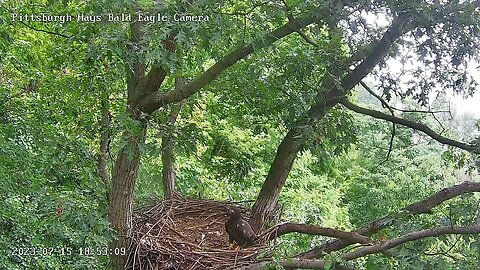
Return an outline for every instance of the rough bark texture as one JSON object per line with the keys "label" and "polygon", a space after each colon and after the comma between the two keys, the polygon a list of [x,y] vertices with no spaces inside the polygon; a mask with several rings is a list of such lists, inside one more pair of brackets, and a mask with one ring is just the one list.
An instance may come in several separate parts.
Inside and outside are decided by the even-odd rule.
{"label": "rough bark texture", "polygon": [[[140,134],[128,134],[125,136],[128,141],[126,146],[120,152],[117,157],[113,171],[112,178],[112,192],[110,197],[109,212],[109,219],[112,227],[119,238],[111,242],[110,247],[114,249],[121,248],[128,248],[128,235],[131,229],[132,223],[133,201],[133,193],[137,177],[138,170],[140,162],[140,150],[139,146],[144,143],[146,133],[147,125],[146,119],[138,119],[140,127]],[[111,258],[112,269],[123,269],[127,258],[124,256],[116,256],[112,255]]]}

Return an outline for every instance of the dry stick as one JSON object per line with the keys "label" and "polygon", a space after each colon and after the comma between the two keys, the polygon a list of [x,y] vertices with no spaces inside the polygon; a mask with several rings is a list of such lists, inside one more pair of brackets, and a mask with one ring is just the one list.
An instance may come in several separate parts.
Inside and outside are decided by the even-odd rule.
{"label": "dry stick", "polygon": [[[232,251],[219,250],[207,248],[206,249],[190,242],[176,239],[175,232],[179,232],[177,227],[173,228],[168,224],[164,224],[163,234],[157,237],[150,235],[149,228],[136,221],[136,232],[141,231],[149,232],[144,236],[136,236],[145,234],[135,233],[133,236],[137,239],[144,237],[149,237],[154,244],[149,247],[143,247],[140,256],[144,259],[139,267],[143,268],[151,265],[151,269],[165,269],[154,265],[160,262],[151,259],[157,256],[173,256],[186,263],[180,263],[179,267],[186,269],[231,269],[233,264],[240,267],[250,264],[255,261],[254,257],[261,248],[249,248],[248,250]],[[145,212],[149,212],[150,220],[156,221],[160,220],[164,222],[173,218],[179,221],[192,215],[197,218],[202,220],[210,218],[214,219],[208,224],[223,224],[217,220],[226,218],[224,214],[217,214],[224,212],[226,208],[226,204],[207,201],[182,201],[180,202],[166,202],[162,203],[163,207],[157,205],[140,208]],[[142,222],[147,222],[139,210],[135,211],[136,217]],[[192,209],[203,209],[203,211],[195,211],[191,214],[186,215],[184,212],[192,212]],[[153,211],[162,209],[169,209],[164,212],[160,213]],[[183,245],[190,247],[188,248],[179,248]],[[173,237],[168,236],[169,232]],[[200,249],[203,251],[194,251]],[[153,226],[158,227],[159,225]]]}

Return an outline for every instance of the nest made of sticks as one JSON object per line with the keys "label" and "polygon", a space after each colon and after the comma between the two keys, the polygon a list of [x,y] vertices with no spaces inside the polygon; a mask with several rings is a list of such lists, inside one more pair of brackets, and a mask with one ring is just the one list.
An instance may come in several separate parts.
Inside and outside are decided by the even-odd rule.
{"label": "nest made of sticks", "polygon": [[225,230],[225,223],[229,216],[228,211],[233,205],[240,208],[244,218],[248,219],[249,213],[246,209],[233,203],[205,200],[178,200],[167,200],[156,204],[143,207],[134,211],[132,232],[130,236],[131,242],[129,249],[128,260],[129,269],[140,270],[168,270],[179,269],[183,270],[212,269],[236,269],[257,262],[269,252],[265,244],[266,238],[261,236],[254,246],[235,250],[229,250],[228,235]]}

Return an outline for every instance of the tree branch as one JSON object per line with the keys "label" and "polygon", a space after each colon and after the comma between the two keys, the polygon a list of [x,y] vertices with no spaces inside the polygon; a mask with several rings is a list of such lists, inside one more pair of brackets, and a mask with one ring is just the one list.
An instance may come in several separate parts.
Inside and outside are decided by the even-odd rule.
{"label": "tree branch", "polygon": [[[467,181],[460,184],[445,188],[422,201],[413,203],[396,213],[391,214],[372,222],[356,231],[359,235],[369,236],[376,232],[389,226],[397,219],[401,216],[410,215],[415,215],[425,213],[430,213],[434,207],[435,207],[446,201],[466,193],[480,192],[480,183]],[[354,243],[342,240],[341,240],[335,240],[320,246],[316,247],[309,251],[297,255],[297,257],[306,258],[314,258],[319,256],[324,253],[328,253],[342,249]]]}
{"label": "tree branch", "polygon": [[[390,112],[392,116],[396,116],[395,115],[393,108],[381,97],[374,92],[367,84],[362,81],[360,81],[360,83],[367,91],[381,102],[383,107],[387,108]],[[383,164],[388,161],[392,151],[393,151],[393,145],[396,132],[396,124],[392,122],[392,129],[387,156],[384,161],[383,161],[377,165],[377,168]]]}
{"label": "tree branch", "polygon": [[366,115],[379,119],[381,119],[405,126],[422,132],[429,136],[440,143],[456,147],[467,151],[473,153],[480,154],[480,146],[468,144],[451,139],[445,137],[437,133],[431,129],[427,126],[423,124],[411,121],[401,118],[385,114],[379,111],[374,110],[358,106],[352,103],[345,98],[339,98],[338,102],[349,109],[358,113]]}
{"label": "tree branch", "polygon": [[357,250],[346,254],[341,257],[346,260],[347,261],[366,256],[366,255],[379,253],[395,247],[405,243],[430,237],[437,237],[442,235],[453,234],[476,234],[480,233],[480,225],[474,225],[476,226],[464,227],[456,227],[448,226],[436,228],[417,231],[406,234],[394,239],[386,241],[377,245],[366,247],[361,248]]}
{"label": "tree branch", "polygon": [[278,224],[269,231],[269,235],[268,240],[272,240],[282,235],[294,232],[305,234],[314,235],[320,235],[325,236],[332,237],[345,240],[355,243],[367,244],[373,241],[367,237],[366,237],[355,232],[348,232],[326,227],[316,226],[306,224],[302,224],[294,223],[287,222],[287,223]]}
{"label": "tree branch", "polygon": [[244,58],[253,52],[255,43],[265,46],[269,46],[278,40],[304,27],[313,23],[319,19],[315,14],[295,21],[291,21],[271,32],[265,36],[256,40],[251,43],[243,45],[234,50],[225,56],[211,67],[187,85],[177,90],[173,90],[162,93],[156,92],[150,95],[142,101],[139,107],[144,113],[150,113],[167,104],[174,103],[184,99],[194,94],[217,77],[228,68],[234,64],[239,60]]}
{"label": "tree branch", "polygon": [[413,214],[431,213],[433,208],[439,205],[445,201],[466,193],[476,192],[480,192],[480,183],[476,182],[471,182],[467,181],[457,185],[456,185],[443,189],[437,193],[422,201],[414,203],[404,208]]}
{"label": "tree branch", "polygon": [[[292,258],[290,259],[281,259],[274,262],[268,261],[255,264],[240,268],[238,270],[258,270],[271,269],[268,267],[272,266],[279,265],[287,269],[293,268],[324,269],[331,262],[326,260],[300,259],[302,258]],[[329,269],[342,270],[355,270],[351,267],[335,264]]]}
{"label": "tree branch", "polygon": [[[480,233],[480,225],[474,225],[476,226],[464,227],[454,227],[448,226],[423,230],[405,234],[397,238],[380,243],[376,245],[364,247],[349,253],[342,255],[341,259],[348,261],[367,256],[367,255],[381,253],[405,243],[431,237],[436,237],[449,234],[476,234]],[[316,259],[294,258],[290,259],[280,259],[275,262],[283,267],[298,268],[323,269],[330,262],[326,260]],[[276,263],[269,262],[260,263],[241,268],[243,270],[259,270],[264,269],[270,265]],[[349,270],[354,269],[350,267],[334,264],[332,269]]]}

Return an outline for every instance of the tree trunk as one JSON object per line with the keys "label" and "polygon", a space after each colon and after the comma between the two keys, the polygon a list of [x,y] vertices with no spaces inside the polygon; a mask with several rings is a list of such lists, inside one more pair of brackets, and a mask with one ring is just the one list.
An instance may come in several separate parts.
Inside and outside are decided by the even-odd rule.
{"label": "tree trunk", "polygon": [[291,129],[287,134],[279,146],[274,160],[270,168],[269,172],[258,196],[252,211],[252,218],[250,223],[254,231],[258,232],[266,221],[273,215],[276,208],[279,195],[282,188],[290,171],[297,154],[301,149],[303,141],[302,134],[294,129]]}
{"label": "tree trunk", "polygon": [[[337,85],[338,75],[336,77],[330,76],[325,77],[324,89],[328,89],[328,93],[319,94],[317,103],[308,111],[306,121],[300,121],[296,124],[298,132],[294,129],[290,130],[278,148],[276,155],[266,179],[258,196],[252,210],[252,218],[250,222],[254,230],[258,232],[273,213],[274,207],[277,204],[279,195],[289,173],[296,155],[300,151],[305,138],[301,131],[300,127],[313,123],[324,116],[326,112],[336,104],[335,98],[339,98],[345,95],[368,74],[372,71],[375,66],[383,59],[396,39],[406,32],[410,30],[413,24],[404,18],[396,17],[381,39],[374,43],[370,52],[364,57],[363,61],[345,76],[342,78],[340,87]],[[337,67],[332,70],[339,69]]]}
{"label": "tree trunk", "polygon": [[327,112],[337,104],[335,100],[327,97],[332,95],[336,89],[333,80],[327,79],[324,83],[327,89],[332,89],[325,93],[319,94],[317,102],[309,109],[304,119],[297,122],[295,128],[290,129],[278,148],[275,157],[265,181],[252,209],[252,213],[250,223],[255,232],[259,232],[266,223],[271,222],[276,214],[276,209],[279,209],[278,201],[281,190],[285,183],[294,161],[299,151],[301,150],[306,139],[306,135],[303,132],[303,128],[311,125],[317,122],[324,117]]}
{"label": "tree trunk", "polygon": [[137,120],[140,126],[140,130],[135,134],[127,134],[124,136],[128,141],[127,145],[119,152],[112,174],[112,192],[110,197],[109,214],[109,220],[113,229],[117,232],[118,239],[113,240],[110,246],[113,249],[111,257],[112,270],[123,270],[126,262],[126,256],[118,256],[112,255],[121,248],[128,249],[129,245],[128,240],[128,236],[131,230],[132,224],[133,200],[133,193],[139,167],[140,159],[140,145],[144,143],[147,127],[147,119],[141,119],[137,116],[131,113],[131,117]]}
{"label": "tree trunk", "polygon": [[162,173],[163,178],[164,194],[164,199],[173,199],[176,195],[176,187],[175,189],[176,182],[174,152],[174,143],[173,138],[174,126],[182,104],[174,104],[171,109],[170,115],[168,115],[166,132],[162,139],[162,164],[163,168]]}

